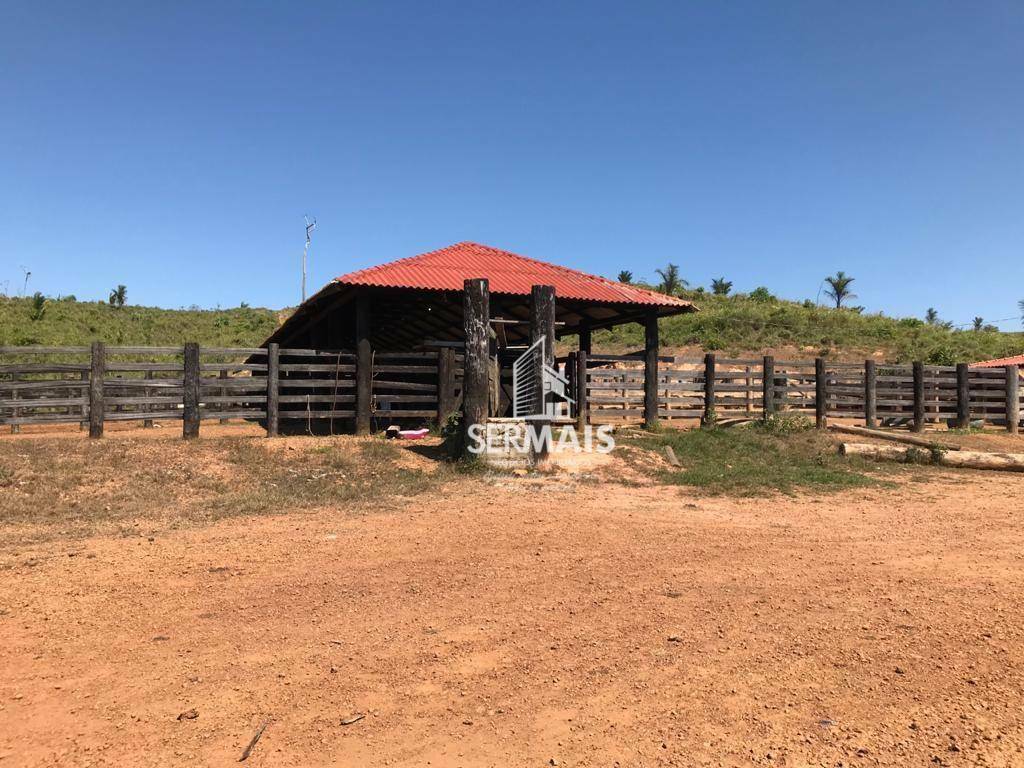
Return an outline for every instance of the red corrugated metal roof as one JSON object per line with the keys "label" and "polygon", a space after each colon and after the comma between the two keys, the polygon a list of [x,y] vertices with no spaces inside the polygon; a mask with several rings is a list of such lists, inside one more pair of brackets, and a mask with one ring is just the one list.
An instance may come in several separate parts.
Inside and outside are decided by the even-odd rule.
{"label": "red corrugated metal roof", "polygon": [[529,295],[533,285],[553,285],[557,297],[611,303],[622,303],[693,308],[692,303],[678,298],[622,283],[472,242],[461,242],[442,249],[398,260],[340,276],[334,281],[345,284],[436,290],[463,290],[465,279],[488,278],[491,293]]}
{"label": "red corrugated metal roof", "polygon": [[1024,367],[1024,354],[1015,356],[974,363],[972,367],[1003,367],[1009,365],[1019,365]]}

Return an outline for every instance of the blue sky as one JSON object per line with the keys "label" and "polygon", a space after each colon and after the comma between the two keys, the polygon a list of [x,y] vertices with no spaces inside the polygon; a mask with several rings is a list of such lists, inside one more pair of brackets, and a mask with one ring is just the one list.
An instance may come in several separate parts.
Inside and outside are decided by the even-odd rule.
{"label": "blue sky", "polygon": [[1024,3],[980,2],[480,3],[31,3],[7,0],[0,11],[0,287],[18,293],[24,264],[33,271],[28,290],[102,299],[117,282],[127,284],[130,302],[166,306],[290,305],[298,299],[304,213],[319,218],[311,253],[311,283],[315,288],[335,274],[470,239],[609,276],[627,268],[642,278],[672,260],[695,285],[724,274],[741,291],[764,285],[788,299],[816,298],[822,277],[840,268],[855,276],[859,302],[872,310],[921,316],[930,305],[953,323],[1018,316],[1024,287]]}

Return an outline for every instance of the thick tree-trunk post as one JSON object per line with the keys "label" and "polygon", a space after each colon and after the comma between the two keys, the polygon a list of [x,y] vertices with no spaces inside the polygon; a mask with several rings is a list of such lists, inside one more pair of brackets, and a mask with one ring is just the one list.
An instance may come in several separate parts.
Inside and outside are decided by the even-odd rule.
{"label": "thick tree-trunk post", "polygon": [[970,400],[969,377],[969,365],[966,363],[960,363],[956,366],[957,396],[957,406],[956,427],[964,430],[970,426]]}
{"label": "thick tree-trunk post", "polygon": [[443,346],[438,353],[438,375],[437,386],[438,390],[437,411],[437,427],[443,427],[454,410],[455,372],[455,353],[453,348]]}
{"label": "thick tree-trunk post", "polygon": [[652,311],[645,317],[644,400],[644,423],[646,428],[651,429],[656,428],[659,422],[658,418],[659,340],[659,334],[658,317],[656,311]]}
{"label": "thick tree-trunk post", "polygon": [[865,360],[864,367],[864,406],[865,426],[869,428],[873,428],[877,426],[877,378],[876,365],[874,360]]}
{"label": "thick tree-trunk post", "polygon": [[104,430],[104,381],[106,372],[105,359],[105,346],[103,342],[96,341],[92,343],[89,388],[89,438],[102,438]]}
{"label": "thick tree-trunk post", "polygon": [[774,395],[775,379],[775,375],[774,371],[775,363],[773,356],[768,355],[763,357],[762,388],[763,410],[763,417],[766,421],[775,413],[775,399]]}
{"label": "thick tree-trunk post", "polygon": [[356,339],[356,406],[355,431],[357,435],[366,435],[370,433],[372,413],[372,353],[370,339],[370,304],[368,295],[363,292],[357,295],[355,327]]}
{"label": "thick tree-trunk post", "polygon": [[589,356],[592,352],[592,333],[589,320],[583,320],[581,323],[579,333],[579,349]]}
{"label": "thick tree-trunk post", "polygon": [[199,404],[200,394],[200,379],[199,346],[195,341],[184,344],[183,410],[183,439],[192,439],[199,436],[200,422]]}
{"label": "thick tree-trunk post", "polygon": [[714,353],[706,353],[704,360],[704,372],[705,376],[704,387],[704,397],[702,427],[709,428],[714,426],[716,419],[715,399],[716,395],[716,358]]}
{"label": "thick tree-trunk post", "polygon": [[267,391],[266,395],[267,431],[267,438],[277,437],[279,433],[279,407],[280,373],[279,363],[280,351],[278,343],[269,343],[267,347]]}
{"label": "thick tree-trunk post", "polygon": [[817,429],[825,429],[827,426],[827,376],[825,360],[819,357],[815,359],[815,420]]}
{"label": "thick tree-trunk post", "polygon": [[575,388],[575,395],[577,402],[577,431],[583,432],[589,421],[588,393],[587,382],[587,365],[588,351],[581,348],[576,354]]}
{"label": "thick tree-trunk post", "polygon": [[925,427],[924,377],[924,364],[920,361],[915,361],[912,366],[913,376],[913,412],[912,431],[917,432],[923,432]]}
{"label": "thick tree-trunk post", "polygon": [[[225,380],[229,378],[227,370],[222,370],[218,373],[221,380]],[[225,398],[228,394],[228,389],[225,387],[221,387],[220,391],[220,395]],[[216,410],[223,410],[227,406],[227,402],[221,402]],[[221,418],[219,421],[220,424],[227,424],[230,420],[227,418]]]}
{"label": "thick tree-trunk post", "polygon": [[485,426],[488,414],[489,386],[490,313],[489,300],[489,282],[484,277],[464,280],[463,311],[465,344],[463,385],[462,424],[465,453],[469,455],[470,442],[468,438],[468,431],[473,424]]}
{"label": "thick tree-trunk post", "polygon": [[1009,365],[1005,367],[1006,385],[1006,409],[1007,431],[1012,434],[1019,434],[1020,412],[1020,390],[1019,386],[1020,376],[1020,370],[1018,365]]}
{"label": "thick tree-trunk post", "polygon": [[540,338],[544,338],[545,356],[545,365],[554,366],[555,348],[555,290],[554,286],[534,285],[531,291],[531,316],[530,320],[531,332],[531,343],[537,342]]}
{"label": "thick tree-trunk post", "polygon": [[[153,419],[143,419],[143,428],[151,428],[155,425]],[[154,372],[148,369],[145,373],[145,379],[150,380],[154,379]],[[148,387],[143,390],[147,399],[152,396],[153,391]],[[141,409],[145,412],[149,412],[153,410],[153,406],[148,403]]]}

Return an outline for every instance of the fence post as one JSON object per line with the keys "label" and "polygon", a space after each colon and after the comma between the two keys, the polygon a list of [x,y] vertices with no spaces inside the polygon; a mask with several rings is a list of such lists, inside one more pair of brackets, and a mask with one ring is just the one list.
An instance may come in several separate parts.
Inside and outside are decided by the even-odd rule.
{"label": "fence post", "polygon": [[1019,386],[1020,370],[1018,365],[1007,365],[1006,370],[1006,407],[1007,431],[1012,434],[1019,434],[1020,410],[1020,391]]}
{"label": "fence post", "polygon": [[183,407],[183,439],[198,438],[200,421],[199,406],[200,380],[199,357],[199,345],[194,342],[188,342],[184,346]]}
{"label": "fence post", "polygon": [[774,393],[774,357],[766,354],[763,358],[762,386],[763,408],[763,418],[767,421],[773,415],[775,410]]}
{"label": "fence post", "polygon": [[[11,434],[18,434],[21,432],[21,428],[20,424],[12,424],[10,427]],[[20,391],[16,387],[11,389],[11,395],[13,400],[17,400],[20,399]],[[17,373],[11,373],[11,380],[12,384],[18,382],[21,376]],[[12,408],[12,418],[17,418],[22,414],[18,408]]]}
{"label": "fence post", "polygon": [[[220,371],[218,375],[219,379],[225,380],[229,378],[228,372],[226,369]],[[226,397],[228,394],[227,388],[221,386],[219,392],[222,397]],[[225,402],[221,402],[215,410],[223,410],[229,405]],[[227,424],[230,419],[221,417],[219,421],[220,424]]]}
{"label": "fence post", "polygon": [[437,426],[440,428],[444,426],[453,411],[455,374],[454,365],[454,349],[447,347],[443,347],[438,351],[437,382],[438,397],[437,402]]}
{"label": "fence post", "polygon": [[576,352],[576,369],[575,382],[577,405],[577,429],[583,432],[589,421],[589,412],[587,378],[587,363],[588,351],[582,348]]}
{"label": "fence post", "polygon": [[716,419],[715,400],[716,378],[716,358],[714,353],[706,353],[704,360],[705,373],[704,392],[704,410],[702,420],[702,426],[706,428],[714,426]]}
{"label": "fence post", "polygon": [[81,371],[80,378],[84,385],[79,391],[80,395],[86,402],[80,408],[80,412],[79,431],[86,429],[88,425],[89,414],[88,395],[90,376],[90,371]]}
{"label": "fence post", "polygon": [[958,363],[956,367],[957,393],[957,407],[956,426],[964,430],[970,426],[970,402],[969,379],[969,367],[967,363]]}
{"label": "fence post", "polygon": [[104,390],[105,368],[105,344],[100,341],[93,341],[91,348],[91,359],[89,389],[89,438],[102,438],[104,431]]}
{"label": "fence post", "polygon": [[489,282],[486,278],[464,279],[463,304],[464,334],[465,341],[462,408],[463,418],[461,427],[464,438],[464,449],[467,455],[471,455],[468,431],[472,425],[485,425],[488,416],[489,394],[490,305],[489,300]]}
{"label": "fence post", "polygon": [[815,420],[816,428],[824,430],[827,426],[827,377],[825,360],[819,357],[815,359]]}
{"label": "fence post", "polygon": [[876,397],[877,389],[877,374],[875,361],[869,359],[864,361],[864,406],[865,426],[869,428],[875,428],[877,425],[877,401]]}
{"label": "fence post", "polygon": [[646,428],[651,429],[657,427],[658,423],[659,333],[657,311],[651,311],[645,319],[645,336],[644,423]]}
{"label": "fence post", "polygon": [[924,379],[924,364],[920,361],[915,361],[912,366],[913,376],[913,412],[912,431],[917,432],[923,432],[925,425]]}
{"label": "fence post", "polygon": [[279,344],[272,342],[267,345],[267,398],[266,402],[267,412],[267,437],[277,437],[279,433],[279,384],[280,380],[279,373]]}
{"label": "fence post", "polygon": [[372,393],[372,353],[370,339],[370,313],[369,298],[364,292],[356,295],[356,314],[355,321],[356,343],[356,402],[355,431],[357,435],[368,435],[371,429],[372,407],[371,403]]}
{"label": "fence post", "polygon": [[[143,419],[143,428],[151,428],[155,425],[153,419]],[[152,380],[154,377],[154,372],[151,370],[147,370],[144,375],[145,380]],[[147,387],[143,391],[147,400],[153,395],[153,390]],[[143,412],[149,412],[153,410],[153,405],[148,403],[142,407]]]}

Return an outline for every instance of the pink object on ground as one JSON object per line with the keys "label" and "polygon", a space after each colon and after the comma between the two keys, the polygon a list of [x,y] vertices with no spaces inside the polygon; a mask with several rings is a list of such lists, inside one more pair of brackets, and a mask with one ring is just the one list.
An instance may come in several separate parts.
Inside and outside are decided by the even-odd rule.
{"label": "pink object on ground", "polygon": [[399,432],[399,439],[414,440],[425,438],[429,433],[429,429],[425,428],[424,429],[414,430],[403,430]]}

